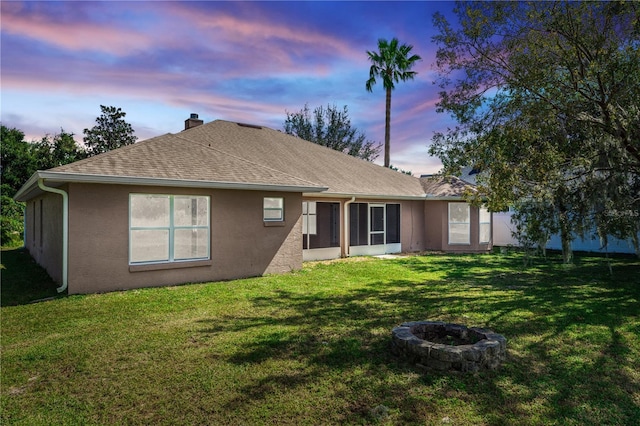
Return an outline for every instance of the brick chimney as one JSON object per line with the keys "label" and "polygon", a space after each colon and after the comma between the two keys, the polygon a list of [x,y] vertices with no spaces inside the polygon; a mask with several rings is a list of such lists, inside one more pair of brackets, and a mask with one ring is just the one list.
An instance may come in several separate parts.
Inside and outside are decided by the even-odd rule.
{"label": "brick chimney", "polygon": [[185,130],[198,126],[203,124],[203,120],[202,120],[198,118],[198,114],[194,113],[191,113],[189,118],[185,121]]}

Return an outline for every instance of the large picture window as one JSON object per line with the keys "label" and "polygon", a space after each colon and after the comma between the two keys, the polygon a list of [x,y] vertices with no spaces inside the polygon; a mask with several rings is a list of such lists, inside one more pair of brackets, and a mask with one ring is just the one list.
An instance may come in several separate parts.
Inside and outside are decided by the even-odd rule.
{"label": "large picture window", "polygon": [[210,226],[209,215],[210,201],[208,196],[161,195],[153,194],[130,194],[130,205],[129,264],[168,262],[210,259]]}
{"label": "large picture window", "polygon": [[449,203],[448,222],[449,244],[470,244],[470,206],[466,203]]}

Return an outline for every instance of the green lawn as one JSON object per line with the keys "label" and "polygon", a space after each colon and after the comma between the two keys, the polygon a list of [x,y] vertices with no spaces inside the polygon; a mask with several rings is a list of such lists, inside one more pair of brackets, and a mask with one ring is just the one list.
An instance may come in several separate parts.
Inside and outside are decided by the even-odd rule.
{"label": "green lawn", "polygon": [[[21,250],[3,252],[1,424],[5,425],[154,424],[298,424],[389,424],[640,425],[640,261],[630,258],[612,258],[610,276],[607,258],[578,256],[574,266],[563,266],[558,257],[537,261],[525,268],[520,254],[415,256],[391,260],[360,258],[337,262],[308,264],[300,271],[278,276],[65,298],[25,305],[28,296],[20,296],[13,280],[30,275],[33,265]],[[491,328],[508,339],[508,359],[499,371],[471,375],[423,373],[389,354],[390,330],[401,321],[435,319]],[[37,283],[42,296],[55,295],[55,286]]]}

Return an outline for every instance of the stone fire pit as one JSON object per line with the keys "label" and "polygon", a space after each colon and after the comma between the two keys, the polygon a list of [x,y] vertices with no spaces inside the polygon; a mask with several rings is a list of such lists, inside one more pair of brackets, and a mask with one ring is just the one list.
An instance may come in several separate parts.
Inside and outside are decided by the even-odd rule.
{"label": "stone fire pit", "polygon": [[506,338],[490,330],[437,321],[415,321],[404,323],[392,330],[392,353],[404,357],[410,362],[422,368],[442,371],[453,370],[464,372],[476,372],[484,370],[493,370],[499,367],[506,356]]}

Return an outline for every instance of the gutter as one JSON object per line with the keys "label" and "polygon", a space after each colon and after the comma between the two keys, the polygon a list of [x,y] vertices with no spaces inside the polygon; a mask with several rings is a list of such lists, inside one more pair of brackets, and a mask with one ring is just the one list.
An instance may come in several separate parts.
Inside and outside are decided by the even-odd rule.
{"label": "gutter", "polygon": [[204,188],[246,190],[291,192],[312,193],[326,191],[328,187],[305,185],[283,184],[246,183],[240,182],[212,181],[160,178],[125,176],[100,175],[60,172],[37,171],[31,177],[13,197],[18,201],[24,201],[39,179],[46,179],[51,182],[72,183],[91,183],[108,184],[175,187],[196,188]]}
{"label": "gutter", "polygon": [[348,212],[349,205],[355,202],[356,198],[354,195],[350,200],[346,201],[344,205],[344,239],[345,257],[349,257],[350,253],[349,246],[350,248],[350,243],[349,239],[350,233],[349,227]]}
{"label": "gutter", "polygon": [[457,201],[464,200],[464,196],[460,195],[434,195],[430,194],[414,195],[389,195],[377,194],[355,193],[346,193],[328,192],[327,191],[319,193],[304,192],[303,197],[324,198],[347,198],[356,197],[360,199],[388,201],[426,201]]}
{"label": "gutter", "polygon": [[62,282],[61,286],[57,288],[57,292],[60,293],[64,292],[67,288],[68,284],[68,194],[63,190],[45,186],[43,178],[38,178],[38,187],[44,191],[58,194],[62,196],[63,200],[63,227],[62,232],[63,236],[62,259]]}
{"label": "gutter", "polygon": [[425,200],[426,195],[389,195],[377,194],[355,193],[350,193],[326,192],[318,193],[308,193],[304,192],[303,196],[307,197],[330,198],[350,198],[357,197],[361,199],[386,200],[415,200],[413,201],[421,200]]}

